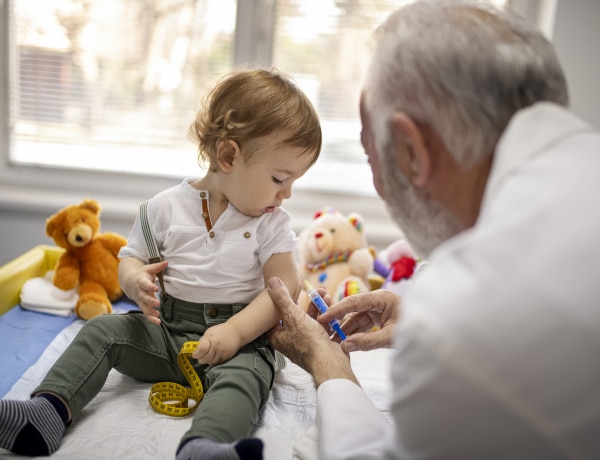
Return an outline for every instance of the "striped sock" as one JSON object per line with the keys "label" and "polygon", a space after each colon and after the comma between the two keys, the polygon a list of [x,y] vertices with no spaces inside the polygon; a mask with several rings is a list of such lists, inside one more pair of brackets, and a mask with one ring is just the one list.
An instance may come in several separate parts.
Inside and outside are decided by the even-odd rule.
{"label": "striped sock", "polygon": [[243,439],[235,443],[218,443],[205,438],[192,438],[181,447],[177,453],[176,460],[263,460],[263,444],[261,440],[257,438],[251,438]]}
{"label": "striped sock", "polygon": [[42,397],[35,397],[30,400],[23,401],[11,400],[0,400],[0,448],[7,449],[16,454],[34,456],[50,455],[57,450],[61,442],[66,426],[65,412],[61,413],[55,406],[59,398],[52,397],[55,401],[51,400],[47,394]]}

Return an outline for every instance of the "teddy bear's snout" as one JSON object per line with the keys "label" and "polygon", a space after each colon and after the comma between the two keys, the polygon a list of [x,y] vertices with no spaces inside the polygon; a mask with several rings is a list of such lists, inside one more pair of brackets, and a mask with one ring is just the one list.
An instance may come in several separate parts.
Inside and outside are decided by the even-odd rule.
{"label": "teddy bear's snout", "polygon": [[314,251],[316,251],[316,255],[320,256],[324,251],[326,252],[332,250],[332,240],[328,233],[324,231],[319,230],[314,232],[312,236],[312,245],[310,242],[309,245],[313,247]]}
{"label": "teddy bear's snout", "polygon": [[74,227],[69,231],[68,236],[68,240],[71,245],[75,247],[82,247],[86,245],[91,239],[93,234],[92,229],[87,225],[81,224]]}

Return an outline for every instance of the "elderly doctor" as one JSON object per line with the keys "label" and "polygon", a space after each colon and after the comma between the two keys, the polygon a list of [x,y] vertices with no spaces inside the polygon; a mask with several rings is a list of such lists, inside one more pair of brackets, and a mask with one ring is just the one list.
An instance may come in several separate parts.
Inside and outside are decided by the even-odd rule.
{"label": "elderly doctor", "polygon": [[[600,458],[600,151],[600,136],[565,108],[568,98],[565,80],[552,46],[542,35],[514,16],[488,8],[450,3],[417,2],[395,11],[377,31],[378,42],[364,87],[361,105],[362,141],[373,172],[376,189],[411,243],[430,262],[401,299],[381,290],[346,298],[317,319],[298,309],[277,277],[269,280],[269,292],[282,311],[283,323],[270,333],[270,343],[313,376],[317,391],[317,417],[315,425],[296,445],[297,457],[328,459],[596,459]],[[393,423],[389,423],[361,389],[345,352],[390,346],[396,349],[391,365]],[[350,337],[341,345],[330,340],[322,325],[352,312],[354,317],[342,327]],[[364,333],[374,324],[382,328],[376,333]]]}

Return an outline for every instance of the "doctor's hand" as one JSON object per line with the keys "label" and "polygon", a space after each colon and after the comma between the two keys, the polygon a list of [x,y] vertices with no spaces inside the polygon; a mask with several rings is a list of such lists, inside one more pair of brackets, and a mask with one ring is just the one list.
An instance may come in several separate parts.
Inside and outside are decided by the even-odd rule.
{"label": "doctor's hand", "polygon": [[[400,299],[396,294],[384,289],[372,291],[348,296],[329,308],[326,312],[318,316],[317,320],[324,325],[335,319],[340,319],[342,328],[347,337],[345,341],[340,344],[345,352],[359,351],[367,351],[379,348],[391,348],[393,341],[394,329],[400,313]],[[336,334],[334,340],[340,341]],[[375,326],[379,329],[372,330]]]}
{"label": "doctor's hand", "polygon": [[274,304],[279,308],[282,318],[282,323],[274,327],[268,335],[271,346],[286,356],[293,362],[311,374],[317,387],[326,380],[337,378],[345,378],[359,384],[350,366],[350,359],[337,342],[331,341],[323,326],[310,316],[293,301],[284,283],[277,276],[268,280],[268,291]]}

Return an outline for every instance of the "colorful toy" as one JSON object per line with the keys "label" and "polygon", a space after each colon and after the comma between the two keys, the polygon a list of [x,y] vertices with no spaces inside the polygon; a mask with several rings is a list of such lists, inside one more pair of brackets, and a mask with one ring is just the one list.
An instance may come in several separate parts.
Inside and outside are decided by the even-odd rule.
{"label": "colorful toy", "polygon": [[54,240],[56,245],[66,250],[57,261],[52,281],[55,286],[63,290],[70,290],[77,287],[79,298],[74,311],[80,318],[87,320],[99,315],[112,312],[112,302],[123,295],[118,279],[118,252],[128,241],[114,232],[100,233],[100,205],[92,199],[86,199],[79,204],[65,207],[46,220],[46,234]]}
{"label": "colorful toy", "polygon": [[374,262],[374,271],[384,278],[381,288],[387,289],[399,295],[403,294],[408,282],[423,264],[419,263],[415,254],[409,243],[404,238],[391,243],[389,246],[380,252]]}
{"label": "colorful toy", "polygon": [[[297,249],[301,276],[311,285],[315,288],[324,287],[334,303],[349,295],[361,292],[365,292],[370,289],[369,276],[373,269],[374,256],[367,243],[363,230],[363,219],[358,213],[352,213],[347,216],[332,208],[327,207],[315,213],[311,224],[300,233]],[[304,290],[298,304],[306,309],[309,305],[309,301]]]}

